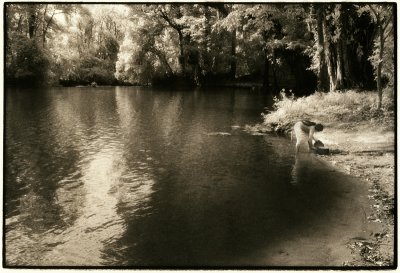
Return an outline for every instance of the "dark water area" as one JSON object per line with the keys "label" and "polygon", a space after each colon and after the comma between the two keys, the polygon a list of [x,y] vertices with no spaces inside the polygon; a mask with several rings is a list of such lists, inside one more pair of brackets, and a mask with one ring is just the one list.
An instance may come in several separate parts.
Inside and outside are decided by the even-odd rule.
{"label": "dark water area", "polygon": [[121,266],[144,267],[185,266],[267,266],[274,263],[269,258],[277,254],[274,247],[292,236],[303,236],[311,228],[328,222],[332,214],[346,227],[348,216],[339,215],[342,210],[349,210],[348,202],[354,205],[354,193],[361,190],[347,183],[315,157],[295,158],[293,145],[288,139],[271,136],[252,135],[242,130],[246,125],[260,122],[264,107],[271,104],[270,98],[260,93],[247,90],[166,91],[137,87],[57,88],[42,90],[6,90],[4,203],[5,229],[5,257],[7,266]]}

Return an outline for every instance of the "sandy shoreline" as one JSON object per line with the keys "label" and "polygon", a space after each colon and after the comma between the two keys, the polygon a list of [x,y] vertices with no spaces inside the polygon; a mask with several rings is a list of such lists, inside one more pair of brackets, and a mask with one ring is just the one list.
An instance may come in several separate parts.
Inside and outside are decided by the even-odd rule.
{"label": "sandy shoreline", "polygon": [[327,125],[325,130],[315,137],[323,141],[330,150],[331,154],[327,156],[320,156],[329,162],[337,169],[345,173],[359,178],[360,182],[365,183],[368,187],[368,199],[370,200],[371,214],[366,216],[373,232],[369,238],[363,238],[349,242],[347,246],[351,249],[354,256],[352,260],[348,262],[348,266],[392,266],[395,259],[394,254],[394,218],[395,210],[394,206],[395,202],[394,198],[395,186],[395,135],[393,131],[381,131],[366,123],[363,124],[351,125],[342,124],[339,126]]}
{"label": "sandy shoreline", "polygon": [[[346,252],[343,248],[350,250],[351,255],[347,256],[343,255],[338,260],[344,259],[342,266],[369,267],[378,267],[392,268],[396,259],[394,251],[395,240],[394,235],[395,195],[395,174],[396,170],[395,161],[395,131],[372,121],[339,123],[335,122],[330,123],[321,121],[325,127],[322,132],[316,133],[315,137],[323,142],[330,151],[329,155],[316,155],[322,160],[326,162],[339,172],[354,177],[356,183],[360,183],[360,188],[367,187],[366,196],[355,196],[355,198],[366,198],[366,228],[369,232],[368,236],[357,237],[345,242],[329,242],[330,246],[336,244],[336,248]],[[259,124],[254,126],[249,126],[245,129],[252,134],[267,134],[275,132],[279,135],[289,131],[278,131],[272,126],[264,124]]]}

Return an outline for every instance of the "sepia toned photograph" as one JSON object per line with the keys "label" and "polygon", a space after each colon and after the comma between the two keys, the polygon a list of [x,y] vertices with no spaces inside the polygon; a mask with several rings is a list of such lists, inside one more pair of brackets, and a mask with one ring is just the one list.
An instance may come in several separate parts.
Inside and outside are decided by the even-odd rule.
{"label": "sepia toned photograph", "polygon": [[3,2],[3,109],[3,216],[2,267],[10,269],[267,269],[362,269],[385,270],[397,268],[396,125],[397,6],[395,2],[224,2],[220,1],[152,3],[68,2],[17,2]]}

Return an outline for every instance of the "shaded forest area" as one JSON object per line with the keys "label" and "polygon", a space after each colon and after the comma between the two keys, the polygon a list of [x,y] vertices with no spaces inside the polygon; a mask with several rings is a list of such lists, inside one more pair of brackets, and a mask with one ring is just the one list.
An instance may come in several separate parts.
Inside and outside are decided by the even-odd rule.
{"label": "shaded forest area", "polygon": [[22,85],[36,85],[41,84],[71,86],[95,84],[104,85],[149,85],[186,84],[196,86],[223,85],[259,87],[267,91],[277,92],[283,88],[292,89],[296,95],[309,94],[316,90],[325,91],[352,89],[377,89],[380,97],[385,86],[394,86],[394,26],[395,4],[313,3],[301,4],[234,4],[212,3],[190,4],[58,4],[6,3],[5,8],[6,84]]}

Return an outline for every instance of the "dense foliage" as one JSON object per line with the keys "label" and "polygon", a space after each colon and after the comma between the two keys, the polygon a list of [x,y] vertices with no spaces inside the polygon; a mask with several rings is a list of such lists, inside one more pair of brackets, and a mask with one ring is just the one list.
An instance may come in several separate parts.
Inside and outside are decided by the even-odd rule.
{"label": "dense foliage", "polygon": [[59,82],[66,85],[89,84],[94,81],[100,84],[152,84],[170,79],[183,79],[194,85],[204,85],[224,80],[234,81],[244,77],[267,90],[277,91],[283,88],[293,88],[298,95],[305,90],[342,90],[352,88],[374,89],[382,90],[385,84],[393,85],[394,50],[393,15],[393,5],[385,4],[320,3],[316,4],[234,4],[212,3],[190,4],[101,4],[49,4],[15,3],[6,5],[6,64],[7,78],[10,82],[49,83]]}

